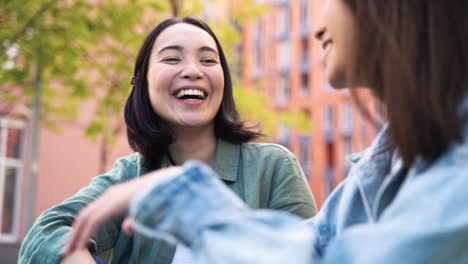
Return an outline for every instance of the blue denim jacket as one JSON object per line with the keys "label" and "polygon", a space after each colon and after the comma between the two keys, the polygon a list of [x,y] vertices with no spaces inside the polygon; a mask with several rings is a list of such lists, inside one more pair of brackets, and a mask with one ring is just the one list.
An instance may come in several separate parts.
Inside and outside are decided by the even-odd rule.
{"label": "blue denim jacket", "polygon": [[389,142],[388,129],[384,128],[368,150],[348,157],[353,164],[348,176],[330,196],[317,216],[305,222],[289,214],[264,210],[252,210],[221,184],[210,169],[198,163],[190,162],[184,166],[184,172],[178,177],[161,185],[156,185],[132,200],[130,215],[135,218],[134,227],[136,231],[151,237],[162,237],[170,241],[184,243],[193,249],[196,263],[269,263],[368,263],[377,264],[412,263],[468,263],[468,142],[452,145],[448,151],[434,162],[430,163],[418,159],[408,173],[403,173],[401,164]]}

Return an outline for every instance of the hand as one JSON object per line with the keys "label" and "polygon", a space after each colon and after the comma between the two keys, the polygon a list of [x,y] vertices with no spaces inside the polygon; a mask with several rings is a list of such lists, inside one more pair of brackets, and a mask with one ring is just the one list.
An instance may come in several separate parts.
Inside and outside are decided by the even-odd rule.
{"label": "hand", "polygon": [[80,264],[84,264],[88,263],[90,264],[94,264],[96,263],[90,253],[87,249],[83,249],[81,250],[77,250],[75,251],[71,254],[67,256],[62,259],[61,264],[75,264],[73,263]]}
{"label": "hand", "polygon": [[[67,256],[77,250],[86,249],[90,238],[96,231],[100,225],[115,217],[125,214],[128,210],[129,205],[134,196],[149,187],[155,184],[167,181],[180,174],[182,169],[179,167],[173,167],[161,170],[148,174],[137,179],[112,186],[98,198],[81,211],[75,221],[69,238],[64,248],[64,254]],[[131,231],[131,222],[125,221],[124,226],[124,230]]]}

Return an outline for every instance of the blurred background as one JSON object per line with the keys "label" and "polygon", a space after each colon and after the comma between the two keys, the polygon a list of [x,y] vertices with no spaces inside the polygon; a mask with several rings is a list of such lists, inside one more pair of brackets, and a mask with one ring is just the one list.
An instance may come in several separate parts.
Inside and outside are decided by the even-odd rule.
{"label": "blurred background", "polygon": [[16,263],[21,241],[36,217],[43,211],[69,197],[88,184],[91,178],[112,168],[115,159],[132,153],[126,139],[126,129],[123,120],[123,106],[131,88],[130,79],[138,50],[147,34],[163,19],[173,16],[197,16],[207,21],[220,39],[229,63],[235,86],[235,98],[243,117],[250,122],[259,122],[267,135],[264,140],[281,144],[293,151],[300,162],[319,206],[334,187],[345,178],[349,167],[344,159],[345,155],[362,150],[368,146],[380,127],[383,108],[367,91],[359,91],[359,96],[367,109],[377,119],[377,124],[367,122],[352,103],[352,95],[346,90],[336,91],[325,81],[321,47],[314,39],[313,30],[324,0],[65,0],[0,0],[0,263]]}

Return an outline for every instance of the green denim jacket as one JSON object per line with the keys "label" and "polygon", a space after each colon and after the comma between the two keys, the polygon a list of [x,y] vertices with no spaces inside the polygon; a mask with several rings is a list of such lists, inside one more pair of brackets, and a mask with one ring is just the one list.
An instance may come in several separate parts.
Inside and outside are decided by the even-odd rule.
{"label": "green denim jacket", "polygon": [[[275,144],[255,143],[233,144],[218,139],[214,169],[225,184],[252,208],[265,208],[286,211],[307,219],[317,214],[315,202],[306,180],[297,160],[291,152],[285,148]],[[141,156],[137,153],[118,159],[113,169],[105,174],[95,177],[88,186],[82,189],[74,196],[66,200],[62,203],[47,210],[39,217],[23,241],[19,256],[19,263],[59,263],[62,257],[62,249],[65,243],[69,232],[76,216],[81,209],[101,195],[111,185],[139,177],[147,172],[140,162]],[[95,254],[99,255],[113,248],[111,263],[148,263],[171,264],[175,250],[175,246],[160,240],[149,239],[141,235],[128,236],[125,232],[121,232],[121,225],[123,217],[104,224],[98,232],[90,245],[90,250]],[[165,156],[160,167],[170,167],[169,159]]]}

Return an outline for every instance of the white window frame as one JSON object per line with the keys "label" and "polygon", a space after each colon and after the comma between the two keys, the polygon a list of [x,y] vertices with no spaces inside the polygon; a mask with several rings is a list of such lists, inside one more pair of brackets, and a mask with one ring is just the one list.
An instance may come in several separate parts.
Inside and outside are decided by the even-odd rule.
{"label": "white window frame", "polygon": [[353,132],[353,125],[354,125],[352,104],[350,102],[346,102],[343,106],[343,131],[346,135],[348,133],[352,134]]}
{"label": "white window frame", "polygon": [[[0,233],[0,243],[16,243],[18,240],[19,228],[19,224],[21,189],[23,178],[23,147],[24,141],[25,125],[23,121],[4,118],[0,118],[0,228],[2,225],[2,219],[4,199],[4,193],[6,170],[7,167],[14,167],[16,170],[16,181],[14,199],[12,222],[12,234]],[[22,130],[22,136],[20,140],[20,158],[7,158],[8,129],[12,129],[10,128]]]}

